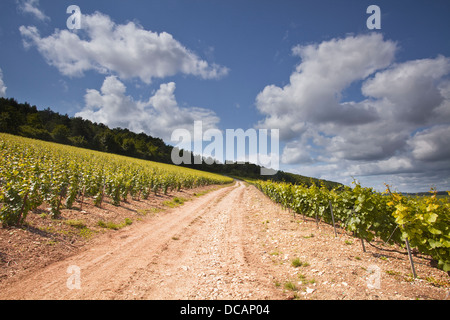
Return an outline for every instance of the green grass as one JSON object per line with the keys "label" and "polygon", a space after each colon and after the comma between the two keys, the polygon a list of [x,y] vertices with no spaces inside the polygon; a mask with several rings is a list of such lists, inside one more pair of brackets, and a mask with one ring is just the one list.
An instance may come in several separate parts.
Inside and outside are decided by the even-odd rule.
{"label": "green grass", "polygon": [[296,258],[292,260],[291,265],[294,267],[299,267],[303,266],[305,267],[311,265],[307,262],[303,262],[298,258]]}
{"label": "green grass", "polygon": [[86,227],[84,228],[82,228],[79,233],[80,236],[86,239],[88,239],[92,237],[94,234],[96,232]]}
{"label": "green grass", "polygon": [[196,192],[194,194],[195,197],[199,197],[204,195],[210,192],[212,190],[202,190],[204,191]]}
{"label": "green grass", "polygon": [[281,251],[276,250],[274,251],[269,254],[273,256],[277,256],[283,253],[279,252]]}
{"label": "green grass", "polygon": [[155,214],[160,212],[164,210],[159,208],[153,207],[152,208],[146,209],[138,209],[137,212],[140,215],[144,216],[151,215],[155,215]]}
{"label": "green grass", "polygon": [[164,205],[169,207],[172,208],[177,207],[183,204],[188,200],[181,197],[175,197],[174,199],[166,201],[163,202]]}
{"label": "green grass", "polygon": [[80,236],[83,238],[88,239],[93,236],[93,234],[96,232],[88,228],[83,220],[73,219],[63,222],[66,224],[77,229],[79,229],[78,234]]}
{"label": "green grass", "polygon": [[316,280],[314,278],[310,279],[306,279],[308,278],[303,274],[298,274],[298,277],[301,283],[304,284],[308,284],[308,283],[312,284],[316,283]]}
{"label": "green grass", "polygon": [[86,226],[85,222],[81,220],[69,220],[65,221],[65,225],[66,224],[73,227],[80,229],[85,228]]}
{"label": "green grass", "polygon": [[428,276],[424,279],[433,285],[437,287],[445,287],[449,285],[450,283],[450,282],[446,282],[435,278],[431,276]]}
{"label": "green grass", "polygon": [[302,266],[302,263],[299,258],[295,258],[291,263],[293,267],[298,267]]}
{"label": "green grass", "polygon": [[284,284],[284,288],[288,290],[295,291],[299,290],[298,289],[295,284],[291,281],[290,280],[288,281]]}
{"label": "green grass", "polygon": [[98,221],[98,226],[109,229],[118,230],[124,227],[132,224],[132,220],[128,218],[125,218],[124,222],[119,224],[109,221],[106,222],[102,220]]}

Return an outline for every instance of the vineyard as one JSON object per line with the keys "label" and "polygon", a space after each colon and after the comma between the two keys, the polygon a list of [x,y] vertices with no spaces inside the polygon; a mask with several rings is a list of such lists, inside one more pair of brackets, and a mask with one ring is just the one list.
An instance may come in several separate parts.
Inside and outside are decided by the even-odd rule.
{"label": "vineyard", "polygon": [[430,196],[420,197],[408,197],[391,191],[388,185],[385,194],[379,193],[370,188],[365,188],[355,182],[355,188],[346,187],[330,190],[323,186],[319,187],[313,184],[309,187],[284,183],[276,183],[268,181],[255,181],[254,185],[271,199],[296,213],[329,223],[338,224],[358,237],[369,242],[376,237],[380,238],[386,243],[410,246],[417,249],[422,253],[430,256],[437,261],[439,268],[450,273],[450,203],[448,197],[438,198],[432,189]]}
{"label": "vineyard", "polygon": [[118,206],[129,197],[136,199],[147,199],[153,194],[166,193],[172,190],[188,189],[213,184],[222,184],[232,182],[231,178],[186,168],[105,153],[5,134],[0,134],[0,220],[4,226],[23,223],[29,211],[37,208],[43,204],[47,204],[50,208],[50,215],[57,218],[64,208],[70,208],[78,201],[81,207],[84,199],[91,198],[96,206],[101,207],[104,200],[107,196],[113,205]]}

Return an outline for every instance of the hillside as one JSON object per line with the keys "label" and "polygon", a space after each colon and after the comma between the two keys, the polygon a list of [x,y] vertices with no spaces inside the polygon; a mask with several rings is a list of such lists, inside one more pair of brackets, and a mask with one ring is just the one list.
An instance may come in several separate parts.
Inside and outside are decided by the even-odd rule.
{"label": "hillside", "polygon": [[[173,147],[165,143],[162,139],[153,137],[143,133],[137,133],[121,128],[112,128],[100,123],[96,123],[77,117],[71,117],[54,112],[49,108],[38,110],[36,106],[28,103],[19,103],[13,98],[0,98],[0,132],[31,138],[116,154],[141,159],[165,163],[171,163],[171,154]],[[323,183],[329,188],[338,187],[342,184],[335,182],[317,179],[291,173],[280,171],[274,176],[260,176],[261,166],[250,163],[240,164],[236,163],[230,164],[220,164],[214,163],[209,165],[204,162],[197,164],[191,161],[192,165],[182,165],[199,170],[226,175],[248,178],[290,182],[296,184],[304,184],[309,185],[313,182],[317,184]],[[191,153],[191,160],[196,156]]]}

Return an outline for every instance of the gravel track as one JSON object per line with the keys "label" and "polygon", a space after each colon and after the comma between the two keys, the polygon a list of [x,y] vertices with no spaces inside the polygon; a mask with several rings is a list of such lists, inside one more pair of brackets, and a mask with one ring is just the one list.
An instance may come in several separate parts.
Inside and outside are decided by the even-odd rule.
{"label": "gravel track", "polygon": [[[315,220],[302,218],[282,209],[253,187],[238,180],[234,185],[224,187],[189,201],[158,216],[132,225],[118,231],[102,235],[82,251],[38,270],[0,289],[0,299],[224,299],[237,300],[292,299],[445,299],[449,297],[449,280],[445,273],[431,266],[429,258],[415,255],[416,268],[420,278],[413,281],[408,275],[410,271],[407,257],[401,249],[385,251],[366,245],[367,252],[362,252],[359,240],[340,229],[336,238],[332,226],[321,223],[317,226]],[[79,270],[80,289],[69,289],[73,283],[73,274],[67,272],[69,266],[77,266]],[[375,288],[369,286],[373,281],[373,266],[378,273],[379,285]],[[292,265],[295,258],[299,263]]]}

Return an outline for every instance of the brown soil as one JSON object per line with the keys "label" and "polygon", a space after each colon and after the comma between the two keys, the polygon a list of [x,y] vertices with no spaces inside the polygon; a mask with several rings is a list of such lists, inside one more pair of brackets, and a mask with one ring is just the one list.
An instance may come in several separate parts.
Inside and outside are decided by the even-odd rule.
{"label": "brown soil", "polygon": [[[106,203],[101,210],[85,203],[82,210],[64,210],[60,221],[41,217],[45,209],[28,215],[26,227],[0,229],[0,299],[293,299],[448,299],[450,288],[449,275],[435,267],[429,257],[414,254],[414,261],[418,278],[412,279],[408,257],[402,247],[384,246],[380,241],[373,246],[366,243],[366,252],[363,252],[360,241],[338,228],[336,238],[332,226],[321,223],[317,226],[315,221],[283,210],[252,186],[238,181],[235,185],[219,188],[199,197],[194,197],[195,190],[155,197],[147,201],[132,201],[117,208]],[[98,226],[98,220],[123,222],[126,217],[134,223],[119,230],[107,230]],[[167,209],[161,202],[175,196],[191,199],[181,206]],[[69,266],[78,266],[80,289],[73,288],[73,275]],[[83,220],[86,229],[74,225],[73,220]]]}

